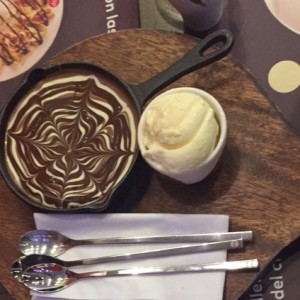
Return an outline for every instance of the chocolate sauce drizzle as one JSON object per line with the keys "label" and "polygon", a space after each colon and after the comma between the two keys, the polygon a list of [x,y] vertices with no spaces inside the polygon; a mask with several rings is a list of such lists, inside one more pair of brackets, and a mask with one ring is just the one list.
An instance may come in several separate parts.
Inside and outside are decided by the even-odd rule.
{"label": "chocolate sauce drizzle", "polygon": [[[49,20],[47,16],[46,12],[43,8],[41,4],[37,3],[39,2],[35,0],[24,0],[24,2],[34,10],[36,10],[36,7],[38,7],[38,15],[40,19],[41,22],[46,26],[48,26],[49,22]],[[48,2],[44,0],[43,3],[43,5],[46,5],[47,3]]]}

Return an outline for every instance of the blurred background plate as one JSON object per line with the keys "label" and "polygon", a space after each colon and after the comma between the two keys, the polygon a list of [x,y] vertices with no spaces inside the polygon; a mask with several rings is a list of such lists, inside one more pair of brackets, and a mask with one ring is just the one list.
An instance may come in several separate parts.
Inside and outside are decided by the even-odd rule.
{"label": "blurred background plate", "polygon": [[40,60],[45,54],[51,46],[56,37],[57,33],[58,33],[63,16],[63,0],[56,2],[59,3],[55,6],[50,6],[49,4],[44,8],[51,11],[54,16],[49,19],[49,23],[47,26],[39,25],[44,27],[42,31],[46,30],[44,35],[42,44],[34,46],[27,54],[22,57],[20,61],[15,63],[11,65],[4,65],[2,69],[0,69],[0,82],[8,80],[18,76],[28,70]]}

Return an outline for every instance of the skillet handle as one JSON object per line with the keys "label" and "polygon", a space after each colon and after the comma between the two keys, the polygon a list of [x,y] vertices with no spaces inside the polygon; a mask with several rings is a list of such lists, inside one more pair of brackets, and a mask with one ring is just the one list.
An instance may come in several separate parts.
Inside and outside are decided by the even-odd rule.
{"label": "skillet handle", "polygon": [[[219,60],[228,54],[232,47],[233,43],[233,39],[231,31],[224,29],[213,32],[200,41],[196,46],[180,59],[165,70],[146,81],[138,85],[131,86],[133,92],[141,105],[143,106],[146,100],[147,100],[157,92],[183,76],[197,69],[208,65]],[[207,54],[203,53],[213,46],[218,46],[213,51]],[[223,44],[220,46],[216,45],[219,43]]]}

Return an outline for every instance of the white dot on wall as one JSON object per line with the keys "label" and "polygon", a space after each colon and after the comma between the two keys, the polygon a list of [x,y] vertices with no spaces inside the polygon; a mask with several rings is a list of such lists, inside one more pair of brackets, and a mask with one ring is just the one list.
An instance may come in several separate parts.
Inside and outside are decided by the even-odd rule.
{"label": "white dot on wall", "polygon": [[300,66],[297,62],[289,60],[284,60],[286,61],[281,61],[275,64],[270,70],[268,76],[268,81],[271,87],[276,91],[280,93],[287,93],[291,92],[295,90],[299,87],[300,83]]}

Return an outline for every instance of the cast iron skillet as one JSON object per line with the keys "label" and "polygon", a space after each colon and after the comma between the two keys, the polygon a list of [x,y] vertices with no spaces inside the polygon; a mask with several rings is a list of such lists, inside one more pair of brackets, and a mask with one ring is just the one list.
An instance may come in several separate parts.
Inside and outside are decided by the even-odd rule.
{"label": "cast iron skillet", "polygon": [[[58,65],[48,69],[34,69],[28,76],[24,84],[20,87],[2,112],[2,116],[0,122],[0,149],[1,153],[5,153],[5,140],[8,120],[16,105],[28,91],[36,85],[40,81],[60,70],[81,69],[91,71],[114,81],[114,83],[122,88],[129,96],[137,113],[138,117],[141,115],[144,103],[148,100],[157,92],[184,75],[197,69],[208,65],[219,60],[228,54],[233,44],[233,38],[231,33],[227,30],[219,30],[212,33],[199,42],[195,47],[179,60],[165,70],[141,84],[137,85],[130,85],[105,70],[93,65],[80,63],[75,63]],[[43,210],[60,212],[91,211],[102,211],[108,208],[111,202],[116,202],[122,188],[130,183],[130,174],[135,170],[132,170],[139,156],[138,150],[134,159],[126,174],[122,178],[116,187],[112,189],[104,204],[100,206],[90,205],[83,205],[79,207],[66,208],[64,207],[46,207],[28,198],[16,185],[13,179],[8,171],[5,159],[6,154],[1,156],[0,161],[0,167],[4,178],[9,187],[22,199],[28,203]],[[212,50],[204,52],[212,47]]]}

